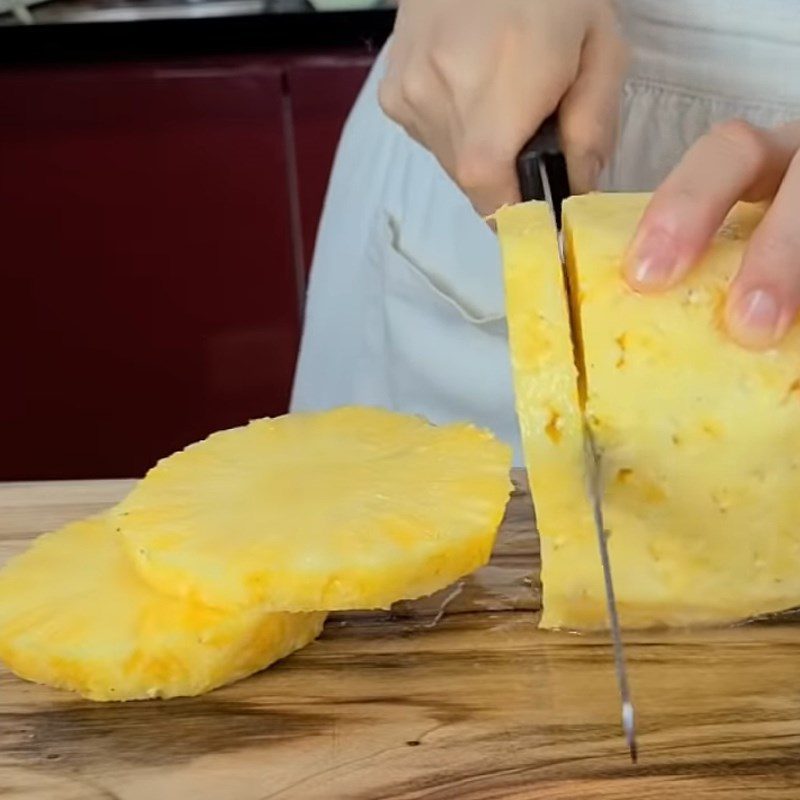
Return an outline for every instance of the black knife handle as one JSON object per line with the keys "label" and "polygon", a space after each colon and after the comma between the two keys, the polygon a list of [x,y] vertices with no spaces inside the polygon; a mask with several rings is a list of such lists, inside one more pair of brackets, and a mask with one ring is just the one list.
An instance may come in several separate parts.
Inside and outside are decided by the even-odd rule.
{"label": "black knife handle", "polygon": [[553,114],[544,121],[537,132],[524,146],[517,159],[517,171],[522,201],[545,200],[540,168],[542,164],[548,175],[559,227],[561,223],[560,215],[562,202],[571,194],[569,183],[566,161],[559,143],[557,115]]}

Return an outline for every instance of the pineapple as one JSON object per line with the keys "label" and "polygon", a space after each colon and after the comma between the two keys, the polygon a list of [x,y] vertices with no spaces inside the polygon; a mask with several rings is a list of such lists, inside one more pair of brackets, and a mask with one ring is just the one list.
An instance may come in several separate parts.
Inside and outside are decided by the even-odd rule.
{"label": "pineapple", "polygon": [[87,698],[102,701],[197,695],[256,672],[313,640],[320,632],[328,609],[385,606],[398,599],[431,593],[487,561],[511,486],[509,479],[510,449],[468,424],[434,428],[422,420],[375,409],[346,408],[322,414],[293,415],[219,433],[160,462],[117,508],[43,536],[0,571],[0,658],[20,677],[77,692]]}
{"label": "pineapple", "polygon": [[[579,394],[579,376],[574,357],[569,311],[552,218],[545,203],[527,203],[501,209],[496,216],[503,256],[506,302],[518,417],[540,539],[544,609],[541,624],[545,627],[584,627],[575,623],[577,601],[573,591],[562,598],[560,588],[574,571],[578,573],[573,584],[578,594],[591,587],[590,607],[595,610],[595,589],[602,581],[591,512],[584,497],[582,427]],[[568,563],[577,554],[577,563]]]}
{"label": "pineapple", "polygon": [[220,432],[159,462],[112,513],[113,518],[140,573],[156,590],[224,610],[258,607],[279,611],[385,608],[396,600],[430,594],[487,562],[510,490],[510,448],[470,425],[432,426],[422,419],[373,408],[348,407],[322,413],[297,414],[255,421],[244,427]]}
{"label": "pineapple", "polygon": [[228,613],[187,600],[162,595],[143,582],[126,556],[120,538],[104,515],[74,523],[38,538],[28,551],[13,559],[0,573],[0,657],[19,677],[70,690],[97,701],[195,695],[249,675],[312,641],[320,632],[326,614],[265,613],[261,608]]}
{"label": "pineapple", "polygon": [[544,627],[593,628],[606,626],[605,605],[596,539],[585,494],[580,426],[582,401],[603,456],[604,505],[619,608],[624,625],[637,627],[727,623],[800,605],[800,371],[800,328],[778,349],[765,353],[748,352],[734,344],[722,329],[721,312],[728,283],[738,267],[748,238],[763,213],[759,206],[739,204],[730,215],[700,265],[684,283],[660,296],[638,296],[620,278],[622,256],[648,199],[646,195],[591,195],[568,199],[564,209],[567,257],[580,332],[576,348],[580,374],[565,358],[570,336],[568,306],[554,239],[541,204],[525,204],[500,211],[498,223],[504,255],[510,331],[521,424],[543,550]]}

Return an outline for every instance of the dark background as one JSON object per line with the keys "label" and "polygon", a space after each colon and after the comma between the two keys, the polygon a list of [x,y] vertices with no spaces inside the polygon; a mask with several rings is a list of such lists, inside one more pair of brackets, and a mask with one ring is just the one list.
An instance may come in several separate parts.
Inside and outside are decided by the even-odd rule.
{"label": "dark background", "polygon": [[0,25],[0,227],[3,242],[0,299],[0,335],[3,379],[0,388],[0,480],[138,476],[162,456],[213,431],[286,411],[301,329],[306,278],[328,177],[340,131],[376,54],[392,27],[393,11],[318,13],[306,9],[287,11],[285,4],[270,11],[209,17],[78,22],[54,17],[44,25]]}

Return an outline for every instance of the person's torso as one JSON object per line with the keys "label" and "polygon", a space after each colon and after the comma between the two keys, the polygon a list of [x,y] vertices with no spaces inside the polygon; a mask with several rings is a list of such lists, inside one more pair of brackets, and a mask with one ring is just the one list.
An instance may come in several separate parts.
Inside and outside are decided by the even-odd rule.
{"label": "person's torso", "polygon": [[795,0],[616,0],[622,27],[632,46],[631,77],[651,80],[696,94],[706,94],[734,100],[800,104],[800,3]]}
{"label": "person's torso", "polygon": [[617,0],[621,24],[632,50],[631,66],[622,93],[618,148],[602,178],[601,188],[611,190],[652,190],[660,183],[694,141],[716,123],[736,117],[766,128],[800,117],[800,1],[791,0]]}

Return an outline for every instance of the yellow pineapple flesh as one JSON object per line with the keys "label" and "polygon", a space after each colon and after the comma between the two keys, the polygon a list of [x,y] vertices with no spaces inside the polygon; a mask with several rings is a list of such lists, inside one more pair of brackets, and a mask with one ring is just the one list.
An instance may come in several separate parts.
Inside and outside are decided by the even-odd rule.
{"label": "yellow pineapple flesh", "polygon": [[388,607],[393,601],[430,594],[487,562],[510,490],[510,449],[487,433],[469,425],[433,426],[419,418],[372,408],[349,407],[322,413],[297,414],[255,421],[244,427],[221,432],[158,463],[113,512],[113,518],[141,575],[158,590],[218,608],[266,607],[270,610],[299,611]]}
{"label": "yellow pineapple flesh", "polygon": [[[558,594],[567,574],[575,570],[579,593],[602,580],[593,530],[593,518],[585,497],[583,477],[582,419],[579,400],[578,373],[574,357],[569,307],[551,214],[545,203],[526,203],[501,209],[496,215],[503,254],[506,302],[518,417],[540,539],[544,601],[543,626],[553,627],[564,623],[553,616]],[[581,563],[571,565],[566,560],[577,550]],[[571,594],[564,602],[575,604]],[[562,558],[568,544],[571,552]]]}
{"label": "yellow pineapple flesh", "polygon": [[199,694],[257,672],[313,640],[321,631],[325,613],[266,613],[258,608],[229,613],[158,593],[143,581],[124,552],[121,539],[104,515],[74,523],[38,538],[29,550],[11,560],[0,573],[0,658],[21,678],[74,691],[91,700],[114,701]]}
{"label": "yellow pineapple flesh", "polygon": [[[748,239],[763,211],[759,206],[737,205],[698,267],[683,284],[659,296],[641,296],[628,289],[621,277],[622,257],[648,199],[647,195],[592,195],[568,199],[564,209],[566,247],[585,374],[587,416],[602,452],[604,506],[619,608],[624,625],[637,627],[727,623],[800,605],[800,527],[800,329],[794,328],[785,344],[767,353],[748,352],[732,342],[722,327],[722,311],[728,283],[737,270]],[[544,627],[595,628],[607,625],[596,539],[584,490],[579,394],[575,383],[565,386],[564,348],[569,331],[564,283],[557,265],[556,237],[543,229],[543,205],[527,204],[503,210],[497,217],[505,261],[510,333],[524,443],[543,546]],[[558,323],[548,327],[543,320],[553,317]]]}

